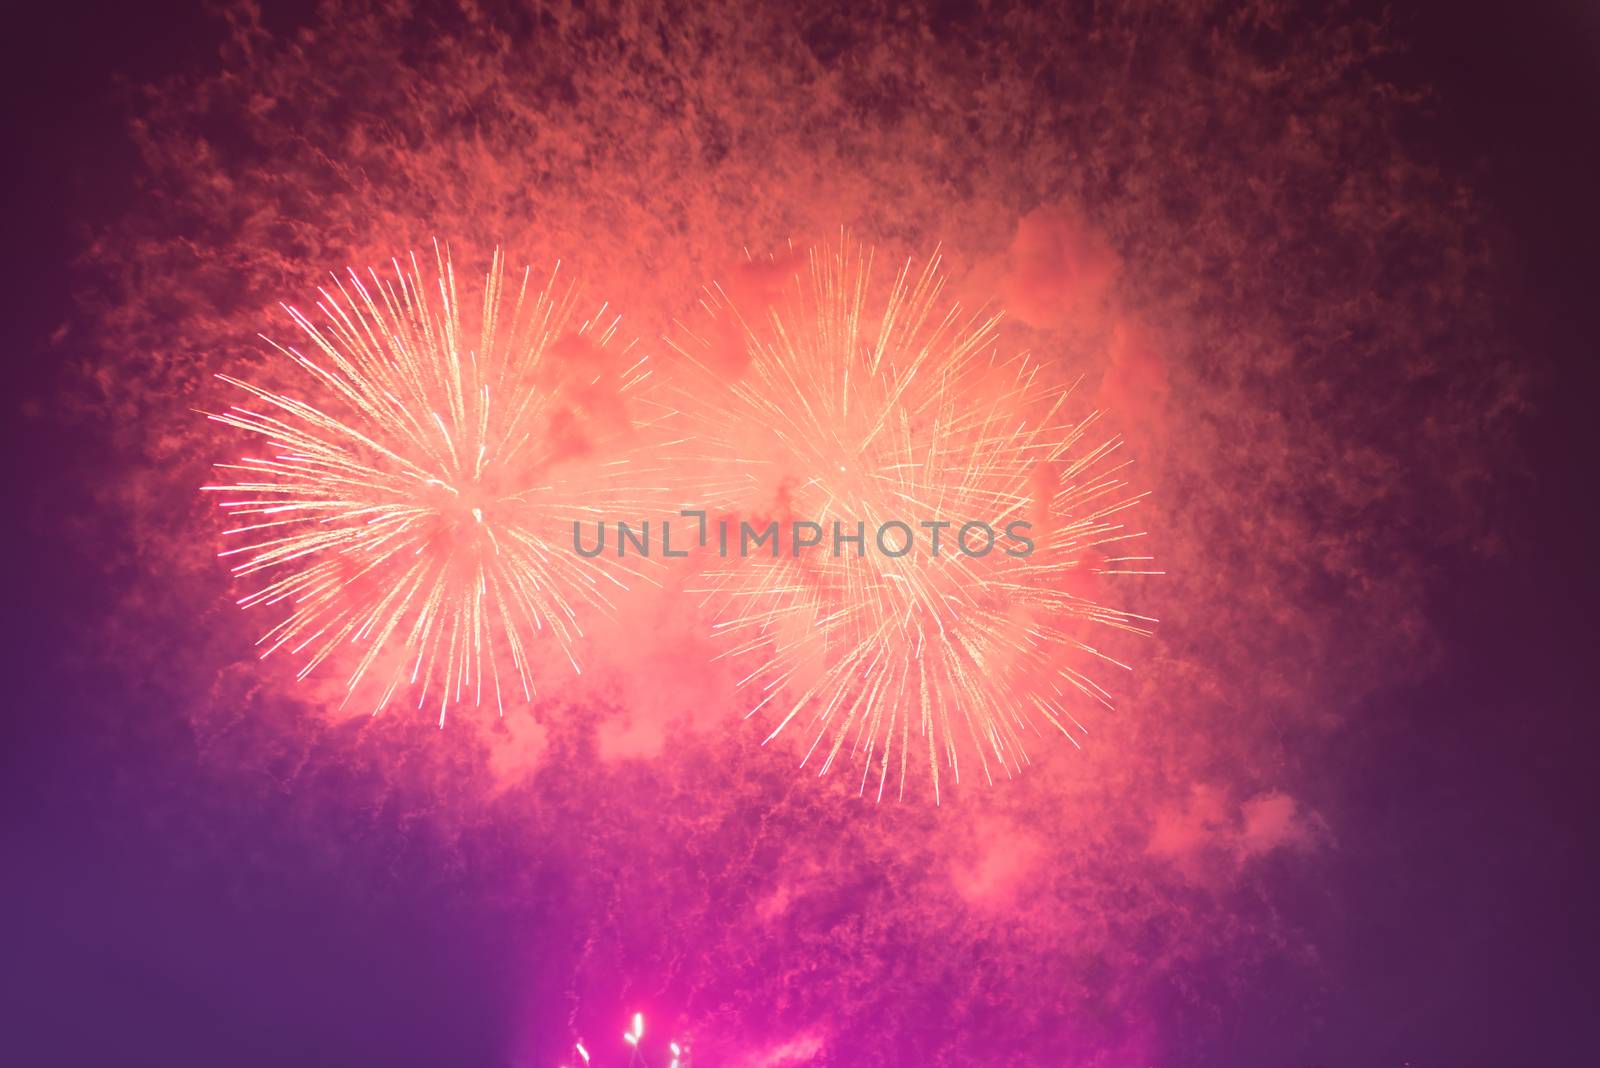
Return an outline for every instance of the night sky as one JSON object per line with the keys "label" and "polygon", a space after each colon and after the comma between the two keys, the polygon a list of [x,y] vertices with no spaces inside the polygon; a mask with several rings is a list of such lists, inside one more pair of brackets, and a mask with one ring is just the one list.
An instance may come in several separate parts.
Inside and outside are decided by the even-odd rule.
{"label": "night sky", "polygon": [[[11,17],[3,70],[14,162],[9,203],[6,650],[3,1062],[20,1065],[565,1065],[582,1037],[600,1065],[628,1063],[620,1033],[643,1011],[649,1064],[667,1065],[666,1038],[691,1040],[695,1065],[1455,1066],[1588,1063],[1600,1056],[1594,958],[1596,508],[1593,502],[1600,14],[1575,2],[1482,12],[1448,4],[1312,10],[1269,2],[1239,12],[1203,4],[1058,11],[1009,3],[842,7],[501,5],[47,6]],[[952,295],[1006,307],[1008,333],[1125,435],[1162,576],[1139,586],[1132,605],[1162,620],[1153,636],[1115,646],[1133,665],[1079,750],[1056,737],[1018,779],[876,804],[848,772],[819,779],[742,709],[695,620],[666,595],[642,599],[590,671],[506,712],[341,714],[329,683],[252,652],[260,627],[216,556],[224,523],[198,489],[241,443],[195,413],[229,403],[216,373],[276,373],[258,334],[287,336],[281,301],[304,302],[327,274],[447,240],[466,275],[504,246],[517,264],[561,262],[653,352],[706,283],[843,227],[893,259],[941,251]]]}

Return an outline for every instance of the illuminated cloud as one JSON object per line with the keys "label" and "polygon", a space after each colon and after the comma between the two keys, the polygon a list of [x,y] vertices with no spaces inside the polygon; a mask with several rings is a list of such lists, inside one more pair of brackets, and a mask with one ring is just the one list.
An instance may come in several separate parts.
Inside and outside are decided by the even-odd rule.
{"label": "illuminated cloud", "polygon": [[1121,264],[1108,241],[1071,208],[1039,207],[1019,220],[1007,257],[1007,271],[1001,283],[1001,297],[1008,312],[1031,325],[1043,328],[1059,328],[1098,321],[1104,314]]}

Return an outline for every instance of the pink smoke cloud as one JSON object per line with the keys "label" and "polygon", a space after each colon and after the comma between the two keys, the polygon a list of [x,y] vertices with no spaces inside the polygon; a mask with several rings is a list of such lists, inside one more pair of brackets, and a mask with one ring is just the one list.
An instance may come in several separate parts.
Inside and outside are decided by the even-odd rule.
{"label": "pink smoke cloud", "polygon": [[[562,995],[583,1005],[666,989],[695,1023],[705,1057],[791,1043],[800,1061],[900,1064],[904,1035],[937,1018],[919,1051],[929,1061],[1126,1066],[1178,1055],[1227,1015],[1239,975],[1284,965],[1310,990],[1320,979],[1264,857],[1314,876],[1338,814],[1309,811],[1291,786],[1362,695],[1419,670],[1433,641],[1422,590],[1430,551],[1476,544],[1485,507],[1472,491],[1515,406],[1516,374],[1483,344],[1470,286],[1477,250],[1470,217],[1392,132],[1395,101],[1364,38],[1306,33],[1269,62],[1235,22],[1094,11],[1092,34],[1050,10],[1007,9],[980,25],[914,8],[893,24],[862,15],[812,22],[787,8],[576,9],[518,29],[484,15],[334,4],[301,33],[279,34],[251,7],[234,12],[214,67],[150,89],[135,127],[140,195],[87,253],[86,329],[60,344],[84,369],[76,409],[107,438],[108,465],[89,490],[117,527],[88,548],[110,575],[131,576],[103,644],[133,678],[184,707],[202,760],[245,805],[275,797],[325,857],[399,840],[468,903],[547,902],[552,881],[566,889],[529,974],[559,974]],[[1115,682],[1118,711],[1094,714],[1084,751],[1042,739],[1025,774],[992,789],[966,783],[940,811],[861,801],[850,784],[797,771],[795,753],[764,747],[679,600],[645,591],[618,620],[589,620],[585,673],[541,663],[539,696],[505,716],[473,709],[441,729],[403,709],[339,719],[324,685],[254,660],[254,624],[232,608],[228,574],[211,554],[219,523],[195,492],[229,444],[188,410],[211,407],[214,372],[265,370],[256,334],[329,272],[449,236],[461,264],[504,245],[514,262],[563,263],[593,300],[625,312],[620,333],[665,364],[660,338],[711,280],[765,296],[782,274],[759,258],[730,271],[730,248],[770,249],[844,225],[878,245],[884,263],[942,248],[954,292],[1003,305],[1046,375],[1100,385],[1082,405],[1107,408],[1154,491],[1146,518],[1166,577],[1126,596],[1162,623],[1148,643],[1107,648],[1139,666]],[[609,414],[600,387],[574,398],[551,450],[576,461]],[[1391,278],[1384,249],[1414,251],[1416,270]],[[1422,393],[1449,349],[1453,388]],[[559,1031],[563,1012],[542,1009],[530,1032]],[[1196,895],[1193,873],[1238,892]],[[1067,70],[1085,72],[1071,92],[1047,90]],[[720,367],[731,377],[741,363],[722,338]]]}
{"label": "pink smoke cloud", "polygon": [[1072,209],[1064,206],[1041,206],[1019,220],[1007,257],[1007,270],[1001,282],[1001,296],[1008,311],[1034,327],[1061,328],[1076,323],[1096,323],[1103,315],[1122,262],[1107,240]]}

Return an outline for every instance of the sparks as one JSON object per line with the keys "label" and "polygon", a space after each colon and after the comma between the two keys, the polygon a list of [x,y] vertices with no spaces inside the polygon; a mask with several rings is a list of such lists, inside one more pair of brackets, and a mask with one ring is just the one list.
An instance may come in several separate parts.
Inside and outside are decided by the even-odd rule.
{"label": "sparks", "polygon": [[559,268],[540,286],[526,269],[510,287],[499,251],[484,282],[480,315],[466,318],[448,253],[436,248],[434,285],[427,284],[414,256],[388,274],[351,272],[320,291],[316,318],[286,306],[307,349],[267,342],[303,376],[303,391],[282,392],[219,375],[255,400],[255,409],[235,406],[208,418],[255,436],[265,451],[218,467],[230,481],[204,487],[238,523],[225,533],[243,542],[222,552],[238,577],[263,581],[238,603],[286,611],[258,642],[263,657],[282,650],[301,658],[300,678],[336,656],[348,667],[346,700],[366,683],[376,695],[375,711],[405,688],[438,705],[441,726],[449,706],[489,695],[503,709],[502,671],[515,675],[526,698],[534,695],[535,641],[543,639],[577,672],[583,611],[608,607],[608,592],[626,579],[560,547],[562,524],[624,505],[596,472],[610,446],[630,433],[620,400],[649,376],[646,360],[615,344],[616,319],[577,316],[575,287],[558,281]]}
{"label": "sparks", "polygon": [[[881,798],[893,769],[902,797],[913,761],[927,768],[937,802],[943,766],[960,782],[963,759],[975,760],[984,779],[1028,763],[1027,738],[1046,726],[1076,742],[1085,729],[1072,710],[1085,701],[1109,706],[1111,696],[1085,672],[1089,663],[1126,667],[1088,642],[1088,625],[1146,634],[1153,620],[1099,604],[1082,593],[1085,576],[1150,573],[1149,557],[1125,547],[1143,536],[1123,520],[1142,495],[1128,491],[1119,438],[1094,439],[1099,412],[1068,418],[1069,386],[1048,385],[1038,363],[1025,354],[998,356],[998,314],[968,314],[944,299],[938,259],[902,266],[887,289],[874,283],[871,252],[845,238],[811,253],[767,307],[712,286],[692,324],[677,323],[668,345],[707,379],[682,397],[681,412],[704,436],[722,440],[729,465],[744,474],[746,490],[741,506],[766,518],[776,509],[828,528],[834,521],[870,533],[898,520],[892,551],[907,537],[938,538],[917,521],[950,521],[942,552],[823,551],[715,561],[699,589],[712,613],[724,656],[753,666],[741,677],[754,713],[764,710],[776,720],[769,741],[798,720],[812,739],[803,759],[827,774],[846,752],[862,764],[861,790]],[[970,519],[996,527],[1029,520],[1038,550],[1020,557],[995,550],[974,557],[957,544],[957,528]],[[727,427],[760,427],[755,443],[729,440]]]}
{"label": "sparks", "polygon": [[[637,1065],[641,1068],[651,1068],[641,1041],[644,1036],[644,1019],[642,1013],[634,1013],[630,1029],[621,1035],[628,1048],[628,1066]],[[668,1068],[690,1068],[690,1049],[688,1045],[669,1040],[667,1047],[670,1057]],[[591,1055],[582,1040],[577,1040],[573,1048],[584,1065],[592,1064]]]}

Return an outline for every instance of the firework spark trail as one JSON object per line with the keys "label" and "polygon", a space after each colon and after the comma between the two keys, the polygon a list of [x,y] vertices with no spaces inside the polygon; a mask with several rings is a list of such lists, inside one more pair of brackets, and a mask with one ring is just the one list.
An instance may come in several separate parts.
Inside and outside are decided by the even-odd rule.
{"label": "firework spark trail", "polygon": [[[622,1036],[629,1050],[628,1064],[650,1068],[650,1063],[643,1053],[641,1042],[644,1036],[644,1017],[642,1013],[633,1013],[630,1028]],[[689,1047],[676,1041],[667,1041],[666,1046],[670,1061],[666,1068],[689,1068]],[[593,1056],[581,1038],[573,1043],[573,1052],[577,1054],[576,1061],[586,1066],[593,1064]]]}
{"label": "firework spark trail", "polygon": [[[752,693],[751,715],[771,704],[779,713],[769,741],[799,717],[813,736],[802,763],[820,758],[819,775],[828,772],[846,749],[861,761],[864,793],[876,762],[879,799],[894,767],[903,797],[912,759],[926,764],[937,801],[942,763],[960,780],[962,754],[971,754],[986,779],[1020,769],[1029,759],[1025,738],[1045,723],[1074,741],[1085,729],[1070,709],[1080,699],[1109,706],[1110,695],[1075,665],[1088,661],[1126,668],[1080,636],[1084,623],[1143,634],[1154,621],[1094,602],[1071,589],[1083,576],[1150,573],[1149,556],[1114,548],[1143,536],[1121,519],[1143,494],[1128,493],[1118,439],[1091,441],[1099,412],[1074,421],[1064,414],[1071,386],[1048,386],[1030,356],[998,357],[996,314],[970,314],[943,300],[938,258],[899,269],[887,291],[873,284],[872,255],[845,237],[829,249],[813,250],[776,300],[759,309],[715,286],[703,298],[704,326],[677,325],[667,344],[708,376],[721,377],[731,325],[742,376],[684,393],[680,410],[710,438],[722,440],[745,484],[744,501],[776,498],[790,513],[829,528],[874,531],[888,521],[984,521],[997,529],[1023,519],[1045,529],[1033,554],[968,556],[947,540],[941,553],[823,552],[719,560],[698,588],[713,613],[724,656],[755,662],[740,684]],[[759,427],[766,446],[727,441],[728,427]]]}
{"label": "firework spark trail", "polygon": [[[203,488],[222,495],[221,508],[245,522],[225,532],[245,542],[223,552],[237,576],[264,580],[240,605],[289,608],[259,641],[263,657],[283,649],[303,657],[302,678],[343,649],[353,650],[346,700],[365,682],[375,683],[378,710],[405,687],[415,687],[419,708],[432,695],[443,717],[454,702],[481,703],[486,683],[503,711],[502,664],[515,673],[526,698],[533,696],[533,641],[546,632],[576,672],[582,609],[608,607],[608,587],[622,587],[624,579],[561,547],[562,524],[630,504],[614,451],[632,432],[618,406],[649,377],[647,361],[614,343],[617,321],[576,316],[576,287],[558,282],[559,266],[542,286],[530,286],[530,270],[508,290],[504,259],[497,250],[486,279],[476,329],[465,321],[449,253],[437,249],[434,294],[412,256],[407,267],[394,260],[392,277],[351,272],[320,291],[321,322],[286,306],[309,345],[308,353],[267,341],[303,373],[313,400],[218,376],[253,397],[261,410],[235,406],[208,418],[256,436],[269,452],[217,466],[233,481]],[[637,579],[640,573],[623,562],[607,566]]]}

